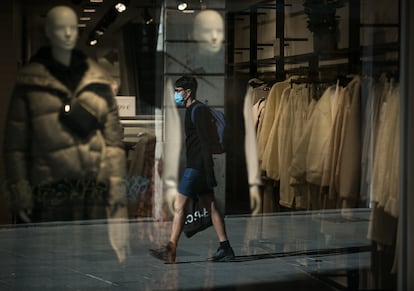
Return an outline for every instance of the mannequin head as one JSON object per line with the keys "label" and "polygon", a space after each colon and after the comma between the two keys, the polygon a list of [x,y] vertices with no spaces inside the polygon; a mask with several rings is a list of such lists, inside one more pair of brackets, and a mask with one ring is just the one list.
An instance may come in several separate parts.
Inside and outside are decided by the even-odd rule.
{"label": "mannequin head", "polygon": [[58,60],[61,60],[63,56],[68,54],[70,55],[71,51],[75,48],[78,37],[78,27],[77,16],[75,12],[70,7],[64,6],[56,6],[49,11],[46,18],[46,23],[45,32],[51,46],[54,57]]}
{"label": "mannequin head", "polygon": [[215,54],[220,51],[222,47],[222,43],[224,39],[224,22],[222,17],[217,11],[213,10],[203,10],[195,16],[193,30],[193,39],[198,42],[198,49],[201,54]]}

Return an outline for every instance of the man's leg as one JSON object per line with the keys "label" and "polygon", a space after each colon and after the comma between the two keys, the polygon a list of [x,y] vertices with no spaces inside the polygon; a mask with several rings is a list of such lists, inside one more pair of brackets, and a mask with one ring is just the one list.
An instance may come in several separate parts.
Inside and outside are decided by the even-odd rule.
{"label": "man's leg", "polygon": [[215,202],[214,194],[209,195],[203,195],[199,198],[204,200],[205,205],[210,205],[210,210],[212,222],[220,243],[220,245],[216,252],[210,260],[217,261],[229,261],[235,257],[234,252],[232,248],[228,239],[225,226],[224,219],[217,206]]}
{"label": "man's leg", "polygon": [[185,196],[177,192],[174,204],[174,215],[173,219],[171,232],[170,239],[167,245],[159,249],[151,249],[150,252],[153,256],[168,263],[175,263],[176,255],[176,250],[177,246],[182,230],[184,222],[184,210],[188,197]]}
{"label": "man's leg", "polygon": [[185,206],[188,200],[188,197],[178,192],[175,199],[174,204],[174,213],[171,232],[170,238],[170,242],[171,242],[176,246],[180,237],[182,230],[184,222],[185,216],[184,209],[185,211]]}
{"label": "man's leg", "polygon": [[224,221],[223,217],[216,205],[213,193],[208,195],[204,195],[200,196],[200,199],[203,199],[204,205],[210,205],[210,210],[212,222],[217,235],[220,242],[228,240],[227,237]]}

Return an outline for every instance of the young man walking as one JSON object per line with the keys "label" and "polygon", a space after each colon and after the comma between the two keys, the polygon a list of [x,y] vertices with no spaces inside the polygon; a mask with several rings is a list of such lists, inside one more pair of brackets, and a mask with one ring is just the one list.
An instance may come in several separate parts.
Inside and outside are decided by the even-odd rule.
{"label": "young man walking", "polygon": [[216,252],[211,259],[213,261],[228,261],[234,258],[234,252],[227,237],[224,220],[216,205],[213,188],[217,185],[214,173],[212,154],[210,148],[208,126],[211,126],[211,116],[208,106],[195,106],[196,103],[201,103],[196,99],[197,87],[197,82],[195,78],[188,76],[184,76],[175,81],[175,88],[174,97],[177,105],[186,107],[185,119],[186,151],[187,164],[180,182],[174,203],[174,214],[171,233],[168,244],[162,248],[149,250],[153,256],[168,263],[175,263],[177,245],[183,228],[185,217],[185,206],[189,198],[197,197],[208,205],[213,225],[219,239],[220,245]]}

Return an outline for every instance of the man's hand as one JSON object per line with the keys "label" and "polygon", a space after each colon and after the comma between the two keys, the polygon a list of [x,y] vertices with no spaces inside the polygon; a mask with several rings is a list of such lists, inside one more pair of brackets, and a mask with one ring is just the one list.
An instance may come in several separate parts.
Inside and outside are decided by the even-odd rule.
{"label": "man's hand", "polygon": [[127,194],[127,184],[126,180],[120,177],[115,176],[110,178],[109,192],[108,199],[107,204],[108,204],[107,208],[109,212],[108,213],[108,218],[128,218],[128,214],[126,210],[127,210],[127,206],[128,202],[126,192]]}
{"label": "man's hand", "polygon": [[108,233],[111,246],[115,252],[120,263],[124,263],[130,251],[130,234],[128,220],[128,213],[126,193],[126,181],[119,177],[111,177],[110,180],[109,196],[107,210]]}
{"label": "man's hand", "polygon": [[262,212],[262,199],[260,194],[260,190],[258,186],[256,185],[252,185],[254,186],[250,186],[249,192],[250,196],[250,207],[252,214],[252,215],[256,215]]}
{"label": "man's hand", "polygon": [[32,213],[32,210],[30,209],[25,209],[23,210],[19,210],[18,212],[18,216],[21,222],[28,223],[32,222],[30,217]]}
{"label": "man's hand", "polygon": [[11,186],[11,194],[15,200],[15,205],[17,212],[18,217],[21,222],[28,223],[32,222],[31,217],[33,205],[32,188],[27,180],[21,180]]}

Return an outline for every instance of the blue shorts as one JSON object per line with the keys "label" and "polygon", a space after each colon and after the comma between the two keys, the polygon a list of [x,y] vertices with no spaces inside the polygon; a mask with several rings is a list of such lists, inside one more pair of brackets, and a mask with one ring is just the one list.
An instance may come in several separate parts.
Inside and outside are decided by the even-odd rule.
{"label": "blue shorts", "polygon": [[182,194],[189,197],[195,197],[198,195],[209,194],[213,194],[213,189],[208,186],[204,175],[198,170],[191,168],[185,168],[183,175],[179,184],[178,191]]}

